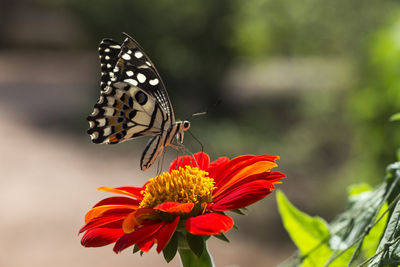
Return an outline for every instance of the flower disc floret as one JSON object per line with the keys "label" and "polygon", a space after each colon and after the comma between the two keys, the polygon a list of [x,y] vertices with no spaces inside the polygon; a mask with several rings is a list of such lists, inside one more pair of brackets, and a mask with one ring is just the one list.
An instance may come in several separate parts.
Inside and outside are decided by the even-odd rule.
{"label": "flower disc floret", "polygon": [[165,202],[188,203],[200,204],[205,202],[208,203],[212,201],[212,193],[215,188],[215,183],[214,179],[209,177],[207,172],[196,167],[185,166],[187,168],[182,168],[161,174],[154,178],[150,179],[142,193],[144,197],[140,204],[141,208],[147,207],[152,208]]}

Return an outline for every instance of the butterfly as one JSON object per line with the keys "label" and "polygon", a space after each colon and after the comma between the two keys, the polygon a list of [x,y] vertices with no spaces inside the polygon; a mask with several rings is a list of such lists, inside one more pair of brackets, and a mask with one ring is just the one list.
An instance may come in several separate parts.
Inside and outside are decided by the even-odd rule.
{"label": "butterfly", "polygon": [[[100,144],[116,144],[128,140],[144,136],[152,136],[142,154],[140,162],[141,170],[147,170],[163,152],[166,146],[177,148],[183,144],[184,132],[190,128],[190,121],[176,121],[172,106],[163,82],[154,65],[137,42],[125,32],[126,39],[121,44],[111,39],[103,39],[99,46],[99,55],[101,66],[101,89],[100,98],[94,106],[94,110],[87,118],[89,125],[88,133],[93,143]],[[177,147],[172,143],[176,137]]]}

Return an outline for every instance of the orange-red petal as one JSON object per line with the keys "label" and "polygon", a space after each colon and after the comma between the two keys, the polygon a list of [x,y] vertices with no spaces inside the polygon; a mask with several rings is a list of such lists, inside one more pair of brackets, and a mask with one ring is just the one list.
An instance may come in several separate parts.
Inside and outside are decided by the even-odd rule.
{"label": "orange-red petal", "polygon": [[125,233],[130,233],[132,232],[141,225],[144,220],[149,219],[155,216],[157,213],[154,209],[150,208],[141,208],[132,212],[127,215],[126,216],[122,224],[122,229],[123,229]]}
{"label": "orange-red petal", "polygon": [[146,240],[141,242],[138,242],[137,245],[141,251],[146,252],[147,252],[151,249],[155,242],[154,239],[151,238],[150,240]]}
{"label": "orange-red petal", "polygon": [[96,218],[91,220],[80,229],[79,232],[80,233],[96,228],[104,227],[111,228],[121,228],[122,224],[122,222],[125,216],[123,215],[119,215],[121,216],[111,216]]}
{"label": "orange-red petal", "polygon": [[203,215],[188,218],[185,223],[185,227],[188,232],[197,235],[217,235],[222,232],[226,232],[230,230],[233,226],[233,220],[228,216],[222,214],[214,213],[208,213]]}
{"label": "orange-red petal", "polygon": [[174,220],[174,221],[167,223],[160,229],[156,235],[157,245],[157,252],[159,253],[163,250],[170,240],[174,233],[179,222],[180,218],[178,215]]}
{"label": "orange-red petal", "polygon": [[169,213],[174,214],[189,214],[192,210],[194,206],[194,203],[185,203],[169,202],[165,202],[155,207],[154,208],[154,209]]}
{"label": "orange-red petal", "polygon": [[116,242],[113,249],[115,253],[118,253],[128,247],[141,242],[151,240],[164,224],[164,222],[160,221],[151,221],[145,224],[140,228],[131,233],[122,235]]}
{"label": "orange-red petal", "polygon": [[227,188],[219,194],[215,196],[215,194],[213,200],[215,202],[216,202],[228,195],[239,187],[245,184],[258,180],[263,180],[268,182],[269,183],[265,183],[265,186],[270,189],[274,189],[274,188],[273,184],[286,176],[282,173],[278,172],[264,172],[244,177],[235,183],[234,183]]}
{"label": "orange-red petal", "polygon": [[98,228],[87,231],[84,235],[81,240],[81,244],[86,247],[99,247],[107,245],[115,242],[125,233],[119,228],[115,229],[111,228]]}
{"label": "orange-red petal", "polygon": [[220,176],[219,179],[215,178],[216,184],[217,189],[213,192],[213,196],[215,197],[224,192],[226,189],[239,182],[243,179],[249,176],[260,173],[265,172],[269,172],[273,168],[277,166],[276,162],[266,161],[261,161],[257,160],[257,157],[252,158],[254,159],[246,160],[246,164],[239,164]]}
{"label": "orange-red petal", "polygon": [[106,214],[108,215],[127,214],[138,208],[136,205],[105,205],[103,206],[99,206],[95,207],[88,211],[85,217],[85,223],[87,223],[92,219],[100,217],[105,215]]}
{"label": "orange-red petal", "polygon": [[274,172],[270,172],[270,174],[268,176],[268,181],[269,181],[274,184],[275,183],[276,183],[283,178],[287,177],[286,176],[286,175],[278,171],[272,171]]}
{"label": "orange-red petal", "polygon": [[239,186],[234,188],[228,193],[224,194],[224,196],[214,201],[214,203],[211,208],[216,211],[221,211],[234,210],[245,207],[252,204],[257,201],[260,200],[270,193],[271,193],[274,187],[273,184],[268,181],[262,180],[256,180],[248,183],[244,183]]}
{"label": "orange-red petal", "polygon": [[181,156],[176,159],[170,164],[170,170],[169,168],[170,173],[173,170],[179,169],[179,167],[191,166],[192,167],[198,167],[203,170],[207,170],[210,160],[208,154],[202,152],[194,153],[194,157],[190,156]]}
{"label": "orange-red petal", "polygon": [[137,200],[132,198],[124,197],[110,197],[99,201],[95,206],[94,204],[93,208],[98,206],[109,205],[125,205],[123,204],[130,205],[134,205],[139,206],[140,202],[140,201]]}
{"label": "orange-red petal", "polygon": [[229,158],[227,157],[221,157],[216,160],[210,163],[207,170],[206,168],[206,170],[209,174],[209,177],[215,177],[216,173],[221,169],[219,168],[223,168],[224,165],[229,162]]}
{"label": "orange-red petal", "polygon": [[113,188],[103,187],[99,187],[98,190],[106,192],[114,193],[119,194],[128,195],[128,196],[136,198],[137,200],[141,200],[143,197],[141,193],[141,191],[144,189],[141,187],[121,187]]}

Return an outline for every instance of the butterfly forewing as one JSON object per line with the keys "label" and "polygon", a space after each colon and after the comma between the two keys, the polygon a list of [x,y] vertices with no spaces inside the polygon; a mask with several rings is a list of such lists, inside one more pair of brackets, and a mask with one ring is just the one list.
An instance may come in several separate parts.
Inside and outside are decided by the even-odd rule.
{"label": "butterfly forewing", "polygon": [[119,43],[111,39],[105,39],[102,40],[99,46],[99,56],[101,64],[101,79],[100,86],[102,91],[109,85],[111,84],[111,79],[114,75],[114,68],[118,60],[118,54],[120,53],[121,47]]}
{"label": "butterfly forewing", "polygon": [[166,90],[161,78],[154,65],[145,53],[140,47],[129,35],[124,41],[118,56],[119,58],[116,64],[115,72],[114,74],[117,80],[127,82],[139,87],[147,92],[155,98],[156,98],[157,102],[166,113],[170,121],[175,121],[173,110]]}

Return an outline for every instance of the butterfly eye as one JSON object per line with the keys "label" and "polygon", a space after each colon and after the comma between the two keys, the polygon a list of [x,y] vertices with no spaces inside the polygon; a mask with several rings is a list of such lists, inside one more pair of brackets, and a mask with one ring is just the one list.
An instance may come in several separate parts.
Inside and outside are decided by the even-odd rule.
{"label": "butterfly eye", "polygon": [[140,91],[138,91],[135,96],[136,101],[141,105],[145,105],[148,99],[146,94]]}
{"label": "butterfly eye", "polygon": [[183,126],[185,130],[189,129],[190,125],[190,122],[188,121],[184,121],[183,124]]}

